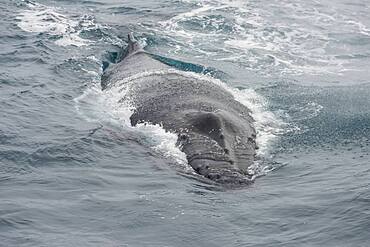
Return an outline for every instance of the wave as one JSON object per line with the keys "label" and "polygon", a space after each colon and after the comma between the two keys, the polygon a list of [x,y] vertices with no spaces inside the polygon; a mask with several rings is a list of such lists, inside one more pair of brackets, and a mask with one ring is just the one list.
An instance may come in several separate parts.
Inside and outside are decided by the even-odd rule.
{"label": "wave", "polygon": [[[351,49],[345,49],[337,44],[339,40],[348,35],[351,40],[361,41],[368,38],[370,28],[354,17],[340,14],[337,10],[329,6],[322,8],[317,8],[314,3],[309,2],[271,1],[267,3],[217,0],[195,1],[184,1],[191,9],[159,23],[159,25],[153,27],[157,33],[173,41],[173,49],[168,52],[176,53],[182,49],[184,53],[192,51],[197,53],[201,56],[207,56],[216,61],[222,61],[236,64],[266,77],[272,77],[303,76],[307,75],[316,77],[326,75],[334,78],[338,75],[349,74],[356,67],[354,63],[339,58],[336,54],[347,54],[357,50],[356,46],[351,44]],[[223,54],[222,58],[218,54]]]}
{"label": "wave", "polygon": [[44,33],[52,36],[56,39],[55,44],[62,46],[84,46],[89,45],[92,41],[81,37],[80,35],[83,30],[97,27],[95,23],[92,23],[91,19],[84,16],[77,20],[75,20],[61,13],[61,9],[44,5],[34,2],[27,2],[26,5],[28,9],[22,11],[16,16],[18,27],[27,32],[38,33]]}

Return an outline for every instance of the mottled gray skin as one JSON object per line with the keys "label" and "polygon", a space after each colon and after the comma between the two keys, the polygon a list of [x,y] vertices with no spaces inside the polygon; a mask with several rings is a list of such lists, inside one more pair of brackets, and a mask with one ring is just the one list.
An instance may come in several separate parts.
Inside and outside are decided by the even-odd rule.
{"label": "mottled gray skin", "polygon": [[137,80],[126,97],[130,98],[136,109],[130,119],[133,126],[141,122],[148,122],[162,125],[164,129],[178,134],[178,144],[181,150],[186,154],[188,162],[193,169],[199,174],[218,183],[236,185],[249,183],[250,181],[247,171],[248,167],[254,162],[256,146],[256,133],[252,124],[253,120],[248,109],[243,105],[235,100],[233,96],[222,87],[204,79],[193,77],[183,73],[179,73],[174,70],[169,73],[168,66],[152,58],[150,54],[146,53],[134,39],[132,35],[129,35],[129,44],[126,50],[126,57],[118,64],[104,74],[102,80],[102,88],[113,87],[117,81],[133,76],[146,71],[168,71],[162,74],[152,74]]}

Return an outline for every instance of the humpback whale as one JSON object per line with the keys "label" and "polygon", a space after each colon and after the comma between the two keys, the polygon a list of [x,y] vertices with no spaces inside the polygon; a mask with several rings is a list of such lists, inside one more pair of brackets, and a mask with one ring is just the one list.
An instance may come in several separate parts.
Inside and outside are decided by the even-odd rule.
{"label": "humpback whale", "polygon": [[124,83],[132,83],[123,100],[129,100],[135,109],[130,118],[132,126],[142,123],[160,124],[165,130],[178,134],[177,146],[185,153],[189,165],[200,175],[217,183],[234,185],[249,184],[252,180],[248,170],[255,160],[257,146],[256,141],[256,132],[253,125],[254,121],[250,114],[250,110],[246,106],[235,100],[232,94],[223,87],[200,76],[192,76],[188,73],[181,72],[158,60],[151,54],[145,51],[137,41],[132,34],[128,34],[128,44],[121,61],[115,65],[108,68],[103,74],[101,84],[103,90]]}

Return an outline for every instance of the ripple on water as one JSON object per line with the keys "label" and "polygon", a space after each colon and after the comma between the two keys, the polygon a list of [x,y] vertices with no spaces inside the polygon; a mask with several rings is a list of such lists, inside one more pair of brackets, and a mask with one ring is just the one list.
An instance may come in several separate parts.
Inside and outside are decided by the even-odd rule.
{"label": "ripple on water", "polygon": [[[123,3],[82,1],[42,1],[43,5],[28,0],[21,3],[6,0],[0,2],[1,44],[5,44],[0,75],[1,88],[0,135],[0,245],[9,246],[190,246],[362,246],[369,241],[369,156],[370,140],[368,86],[358,84],[368,81],[368,6],[361,0],[352,3],[295,1],[261,1],[185,0],[173,2],[127,1]],[[102,92],[99,88],[102,58],[114,61],[105,52],[118,52],[125,42],[122,38],[128,30],[148,35],[149,49],[157,49],[161,55],[220,68],[229,74],[228,80],[243,89],[233,91],[235,97],[245,101],[253,111],[260,133],[258,141],[268,159],[271,153],[274,162],[287,165],[275,170],[248,187],[235,191],[217,188],[202,181],[177,175],[177,169],[172,169],[173,159],[160,158],[177,152],[173,137],[158,126],[148,126],[132,130],[128,121],[130,112],[117,101],[124,92]],[[100,26],[102,22],[109,23],[110,27]],[[322,81],[332,84],[323,88]],[[214,80],[200,77],[208,83]]]}
{"label": "ripple on water", "polygon": [[[310,83],[314,80],[325,81],[337,81],[338,75],[363,81],[366,69],[361,65],[362,59],[350,61],[338,58],[337,54],[350,55],[357,52],[358,45],[369,46],[368,32],[369,28],[356,17],[340,14],[338,9],[330,6],[323,5],[318,8],[312,3],[284,1],[283,6],[281,2],[274,1],[257,3],[249,3],[237,1],[228,2],[215,0],[204,2],[197,2],[190,11],[181,13],[168,20],[160,22],[161,28],[153,27],[155,31],[171,40],[177,41],[170,44],[170,53],[179,54],[195,53],[201,56],[208,56],[220,62],[232,63],[267,77],[298,77]],[[353,42],[347,46],[342,46],[347,37]]]}

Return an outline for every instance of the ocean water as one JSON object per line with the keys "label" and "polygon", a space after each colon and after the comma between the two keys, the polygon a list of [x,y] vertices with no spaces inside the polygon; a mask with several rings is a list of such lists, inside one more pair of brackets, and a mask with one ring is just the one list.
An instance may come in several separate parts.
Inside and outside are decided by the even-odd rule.
{"label": "ocean water", "polygon": [[[0,246],[289,246],[370,246],[370,40],[370,4],[364,0],[305,1],[281,0],[244,1],[240,0],[160,0],[156,1],[110,0],[39,0],[35,1],[1,0],[0,8]],[[100,79],[104,68],[116,62],[125,45],[127,32],[134,32],[146,50],[181,65],[185,75],[199,77],[207,83],[218,83],[234,94],[235,98],[251,108],[258,134],[257,141],[260,147],[254,170],[257,178],[251,186],[231,190],[207,183],[194,176],[183,154],[176,146],[176,136],[163,130],[160,126],[142,125],[134,128],[129,125],[130,105],[120,101],[124,87],[101,92]],[[199,73],[199,68],[205,68],[216,73]]]}

